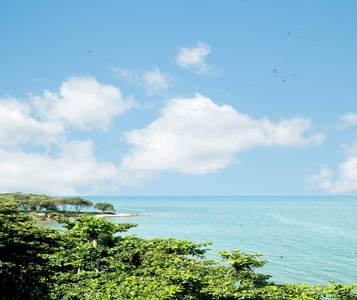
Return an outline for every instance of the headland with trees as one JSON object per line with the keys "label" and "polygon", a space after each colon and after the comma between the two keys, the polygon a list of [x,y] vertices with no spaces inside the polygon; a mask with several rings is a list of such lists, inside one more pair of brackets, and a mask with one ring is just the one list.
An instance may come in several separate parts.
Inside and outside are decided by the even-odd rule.
{"label": "headland with trees", "polygon": [[[53,220],[61,218],[71,218],[85,215],[96,216],[121,216],[121,214],[117,214],[112,204],[107,202],[103,203],[94,203],[80,197],[54,197],[41,194],[24,194],[19,192],[17,193],[12,193],[0,194],[0,203],[12,203],[16,205],[18,209],[30,215],[35,219],[39,221],[46,220]],[[93,207],[101,212],[84,210],[90,208]],[[123,216],[137,216],[137,214],[123,214]]]}

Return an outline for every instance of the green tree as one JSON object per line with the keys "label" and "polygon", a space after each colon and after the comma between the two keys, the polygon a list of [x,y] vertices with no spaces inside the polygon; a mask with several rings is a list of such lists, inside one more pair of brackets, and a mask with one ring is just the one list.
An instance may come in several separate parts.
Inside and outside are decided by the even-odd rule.
{"label": "green tree", "polygon": [[[78,296],[83,297],[84,294],[77,295],[79,290],[83,291],[83,276],[89,283],[89,278],[96,277],[95,274],[101,271],[106,271],[108,266],[107,260],[111,261],[113,258],[108,258],[117,247],[118,242],[122,237],[114,235],[119,232],[124,232],[133,227],[137,226],[137,224],[122,223],[116,224],[113,222],[109,222],[102,218],[98,218],[83,216],[73,221],[65,220],[67,219],[57,221],[63,223],[66,229],[61,235],[61,250],[53,254],[44,257],[50,258],[51,262],[52,268],[57,270],[56,273],[53,288],[53,297],[58,298]],[[70,290],[63,291],[63,286],[71,286]],[[85,285],[85,289],[92,289]]]}
{"label": "green tree", "polygon": [[13,193],[9,193],[5,194],[1,194],[0,197],[0,201],[4,203],[8,203],[10,202],[15,204],[16,202],[17,207],[20,209],[28,211],[31,207],[30,202],[31,194]]}
{"label": "green tree", "polygon": [[95,203],[94,208],[95,208],[102,211],[103,212],[115,212],[115,210],[112,204],[108,203]]}
{"label": "green tree", "polygon": [[58,198],[58,204],[62,206],[62,210],[65,211],[67,210],[67,207],[71,205],[70,203],[71,201],[69,197],[62,197]]}
{"label": "green tree", "polygon": [[59,203],[57,199],[55,198],[44,195],[30,195],[30,197],[28,201],[28,205],[29,205],[38,211],[44,208],[48,210],[57,210],[57,206]]}
{"label": "green tree", "polygon": [[17,205],[9,203],[0,203],[0,290],[2,299],[38,299],[38,295],[47,293],[47,281],[51,276],[51,270],[47,268],[48,260],[41,255],[52,253],[57,246],[57,236],[54,229],[36,226],[32,218],[17,210]]}
{"label": "green tree", "polygon": [[70,205],[70,206],[75,208],[76,213],[80,212],[81,209],[85,207],[89,207],[93,206],[93,203],[91,201],[84,199],[83,199],[79,197],[68,197],[63,200],[67,202],[65,203]]}

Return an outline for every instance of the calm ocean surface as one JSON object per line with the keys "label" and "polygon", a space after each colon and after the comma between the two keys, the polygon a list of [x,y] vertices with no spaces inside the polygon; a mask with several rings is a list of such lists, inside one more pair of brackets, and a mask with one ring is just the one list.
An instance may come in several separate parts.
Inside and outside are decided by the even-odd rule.
{"label": "calm ocean surface", "polygon": [[[179,239],[189,239],[196,243],[210,241],[214,243],[209,249],[230,250],[237,248],[249,253],[261,252],[269,263],[260,271],[273,276],[272,281],[283,283],[291,283],[326,284],[331,281],[347,284],[357,284],[357,197],[82,197],[93,202],[109,202],[113,204],[117,212],[132,212],[144,214],[140,217],[120,218],[107,218],[111,221],[139,223],[139,227],[129,230],[128,234],[134,234],[144,238],[160,238],[173,237]],[[217,260],[218,256],[212,252],[208,253],[208,258]]]}

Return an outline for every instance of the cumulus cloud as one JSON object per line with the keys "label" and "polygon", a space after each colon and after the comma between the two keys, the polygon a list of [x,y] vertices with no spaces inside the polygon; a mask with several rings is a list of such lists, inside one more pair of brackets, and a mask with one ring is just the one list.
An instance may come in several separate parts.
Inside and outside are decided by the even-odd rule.
{"label": "cumulus cloud", "polygon": [[54,122],[41,122],[31,117],[31,107],[28,105],[12,98],[5,99],[0,99],[0,147],[9,147],[31,142],[32,143],[46,144],[57,142],[62,134],[64,133],[64,129],[62,125]]}
{"label": "cumulus cloud", "polygon": [[210,46],[206,43],[201,42],[197,42],[197,47],[186,48],[182,47],[179,50],[179,54],[175,57],[177,65],[181,66],[181,67],[189,70],[198,74],[204,74],[219,75],[218,69],[214,67],[207,64],[205,60],[206,55],[210,54]]}
{"label": "cumulus cloud", "polygon": [[122,170],[120,166],[108,161],[99,161],[95,156],[93,152],[94,144],[90,139],[85,141],[79,141],[65,142],[59,146],[60,150],[54,156],[47,153],[28,153],[24,151],[16,151],[3,148],[0,148],[0,190],[4,193],[8,192],[21,191],[27,193],[39,193],[62,196],[69,195],[94,195],[118,190],[122,186],[142,186],[147,184],[148,181],[153,179],[158,175],[148,171],[140,171]]}
{"label": "cumulus cloud", "polygon": [[155,121],[145,128],[124,133],[125,140],[134,147],[130,152],[124,156],[122,162],[123,169],[136,170],[161,171],[167,170],[190,174],[203,174],[217,171],[228,166],[234,162],[237,152],[257,147],[279,146],[284,147],[302,147],[321,143],[324,137],[320,135],[303,135],[312,125],[308,119],[296,118],[273,123],[266,118],[255,120],[246,115],[241,114],[228,105],[219,106],[206,97],[197,94],[194,98],[187,99],[183,98],[171,99],[161,112],[161,116]]}
{"label": "cumulus cloud", "polygon": [[345,127],[350,127],[356,125],[357,125],[357,114],[352,113],[348,113],[340,117],[341,122],[342,122]]}
{"label": "cumulus cloud", "polygon": [[319,174],[310,177],[306,180],[311,184],[312,187],[323,190],[330,194],[338,194],[351,191],[357,191],[357,140],[349,147],[347,147],[345,152],[347,157],[346,160],[338,164],[338,175],[336,179],[333,178],[334,172],[327,166],[321,167]]}
{"label": "cumulus cloud", "polygon": [[160,69],[156,67],[151,71],[136,70],[122,69],[114,67],[113,66],[112,70],[115,77],[123,79],[130,83],[142,86],[146,89],[147,94],[150,95],[159,94],[165,90],[170,87],[170,81],[172,80],[172,76],[166,73],[160,71]]}
{"label": "cumulus cloud", "polygon": [[101,162],[97,161],[93,153],[93,143],[90,139],[86,141],[78,141],[63,143],[59,152],[56,156],[50,156],[46,154],[34,153],[28,153],[21,151],[11,151],[0,148],[0,190],[4,192],[22,191],[27,192],[45,193],[52,195],[75,195],[80,193],[95,194],[104,189],[107,193],[109,188],[113,188],[117,189],[119,184],[130,184],[130,180],[135,180],[137,174],[132,174],[131,178],[127,178],[129,173],[124,174],[117,166],[110,162],[105,161]]}
{"label": "cumulus cloud", "polygon": [[49,121],[53,121],[62,122],[79,128],[84,130],[88,130],[94,128],[99,128],[106,131],[110,126],[111,122],[114,117],[124,113],[133,106],[134,102],[132,99],[124,100],[119,89],[111,85],[104,85],[99,83],[95,78],[89,76],[87,77],[73,77],[62,83],[57,94],[46,90],[42,97],[38,96],[33,96],[33,104],[38,111],[42,119]]}
{"label": "cumulus cloud", "polygon": [[[112,119],[118,115],[123,113],[134,104],[130,101],[124,101],[120,91],[115,86],[99,84],[93,77],[73,77],[61,84],[58,94],[45,91],[43,96],[31,96],[31,101],[24,102],[13,98],[0,99],[0,191],[5,192],[21,191],[57,195],[73,195],[82,193],[93,194],[97,193],[103,188],[107,193],[109,188],[117,188],[121,185],[131,185],[148,176],[148,172],[123,172],[119,166],[107,161],[98,161],[93,152],[94,145],[91,140],[83,141],[67,141],[68,124],[84,130],[95,128],[108,129]],[[37,145],[46,145],[45,149]]]}

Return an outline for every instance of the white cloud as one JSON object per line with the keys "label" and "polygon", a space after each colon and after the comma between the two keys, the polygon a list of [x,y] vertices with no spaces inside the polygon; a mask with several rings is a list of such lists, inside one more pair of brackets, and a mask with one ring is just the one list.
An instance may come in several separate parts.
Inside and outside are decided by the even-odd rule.
{"label": "white cloud", "polygon": [[[129,101],[124,101],[120,91],[115,86],[99,84],[93,77],[73,77],[61,84],[58,93],[45,91],[43,96],[32,96],[32,105],[10,98],[0,100],[0,189],[4,192],[22,191],[55,195],[96,194],[103,190],[116,189],[123,185],[143,185],[164,170],[192,174],[203,174],[217,171],[234,163],[237,152],[257,147],[268,147],[272,146],[291,147],[307,146],[320,143],[324,137],[320,135],[306,135],[305,133],[311,126],[311,121],[301,118],[295,118],[274,123],[265,118],[256,121],[246,115],[241,114],[228,105],[219,106],[210,100],[198,94],[190,99],[179,98],[168,101],[159,118],[145,128],[124,133],[124,137],[129,144],[133,146],[132,150],[123,157],[121,166],[108,161],[98,161],[93,152],[94,145],[92,141],[72,141],[66,142],[68,125],[87,130],[96,127],[103,129],[108,129],[113,118],[123,113],[134,104]],[[155,69],[142,74],[154,89],[161,90],[160,71]],[[24,152],[33,144],[49,144],[56,146],[51,148],[51,152]],[[36,108],[41,120],[33,117],[33,108]],[[25,146],[14,149],[18,145]]]}
{"label": "white cloud", "polygon": [[179,54],[175,57],[177,65],[194,72],[198,74],[202,74],[219,75],[218,70],[214,67],[209,65],[205,62],[205,58],[210,52],[210,46],[206,43],[201,42],[197,42],[197,47],[187,48],[181,47],[179,50]]}
{"label": "white cloud", "polygon": [[170,87],[170,81],[172,80],[172,76],[166,73],[161,72],[159,68],[155,67],[152,71],[134,70],[122,69],[114,67],[113,66],[112,70],[115,77],[123,79],[130,83],[142,86],[146,89],[146,93],[149,95],[159,94],[165,90]]}
{"label": "white cloud", "polygon": [[148,180],[152,180],[157,175],[147,171],[138,171],[122,170],[119,166],[107,161],[98,161],[93,153],[94,143],[90,140],[85,141],[76,141],[63,143],[60,147],[60,151],[55,156],[44,153],[27,153],[24,151],[16,151],[0,148],[0,189],[3,193],[20,191],[26,193],[41,193],[51,195],[94,195],[118,190],[122,186],[141,186],[146,185]]}
{"label": "white cloud", "polygon": [[141,70],[133,70],[117,68],[118,67],[112,67],[111,69],[113,73],[114,76],[118,78],[124,79],[128,82],[134,84],[140,84],[141,82],[142,75],[143,71]]}
{"label": "white cloud", "polygon": [[191,174],[203,174],[217,171],[228,166],[233,163],[237,152],[256,147],[280,146],[285,147],[298,147],[321,143],[323,139],[322,135],[303,136],[304,132],[311,127],[311,121],[299,117],[289,120],[282,120],[278,123],[272,123],[266,118],[259,120],[253,120],[249,116],[241,114],[228,105],[218,106],[209,99],[197,94],[194,98],[187,99],[179,98],[170,100],[162,111],[159,118],[144,129],[124,133],[125,140],[134,147],[132,151],[123,157],[122,164],[123,169],[136,170],[161,171],[167,170]]}
{"label": "white cloud", "polygon": [[155,94],[159,92],[168,88],[169,84],[168,85],[168,80],[169,76],[162,73],[160,71],[157,67],[152,71],[144,72],[143,77],[144,82],[145,80],[145,85],[148,92],[148,94]]}
{"label": "white cloud", "polygon": [[[99,84],[93,77],[74,77],[62,83],[58,94],[45,91],[43,97],[31,96],[32,102],[26,103],[13,98],[0,99],[0,191],[5,192],[19,191],[57,195],[93,194],[103,191],[107,193],[112,189],[116,190],[123,185],[140,185],[157,175],[146,171],[139,171],[121,170],[119,166],[107,161],[98,161],[93,152],[94,145],[91,140],[83,141],[67,141],[68,125],[72,125],[83,129],[89,129],[95,127],[106,129],[110,126],[111,119],[122,113],[131,106],[131,102],[123,101],[120,91],[113,86]],[[32,116],[36,113],[35,107],[42,120]],[[36,147],[40,144],[52,147]],[[76,134],[76,130],[71,130],[72,135]]]}
{"label": "white cloud", "polygon": [[357,191],[357,140],[351,146],[347,148],[345,152],[347,156],[347,160],[342,162],[338,164],[338,178],[334,181],[332,177],[334,173],[328,166],[324,166],[320,171],[319,175],[312,176],[306,180],[315,188],[324,190],[330,194],[338,194],[351,191]]}
{"label": "white cloud", "polygon": [[318,175],[314,175],[308,178],[307,177],[307,182],[308,182],[313,186],[319,189],[321,189],[328,190],[331,185],[331,177],[333,174],[332,170],[326,165],[321,168],[319,173]]}
{"label": "white cloud", "polygon": [[99,128],[106,131],[110,126],[111,122],[114,117],[122,114],[132,107],[134,103],[132,99],[124,100],[119,89],[111,85],[104,85],[99,83],[95,78],[89,76],[87,77],[73,77],[61,84],[58,94],[49,91],[45,91],[42,97],[36,96],[33,97],[33,102],[43,120],[63,122],[84,130],[88,130],[94,128]]}
{"label": "white cloud", "polygon": [[117,190],[119,184],[130,184],[130,179],[135,180],[136,174],[132,174],[131,178],[125,178],[129,174],[124,174],[117,166],[110,162],[98,162],[93,154],[93,144],[91,140],[85,141],[76,141],[62,144],[60,151],[56,157],[52,157],[46,154],[34,153],[28,153],[21,151],[8,151],[0,148],[0,190],[4,192],[22,191],[27,192],[45,193],[52,195],[77,195],[81,189],[84,193],[91,194],[99,192],[103,187],[107,193],[109,188],[114,186]]}
{"label": "white cloud", "polygon": [[348,127],[352,126],[357,125],[357,114],[352,113],[348,113],[340,117],[340,119],[342,122],[344,126]]}
{"label": "white cloud", "polygon": [[57,142],[60,137],[64,132],[64,127],[60,124],[52,122],[40,122],[31,117],[31,107],[28,105],[12,98],[0,99],[0,147],[7,147],[27,143],[34,143],[45,144]]}

